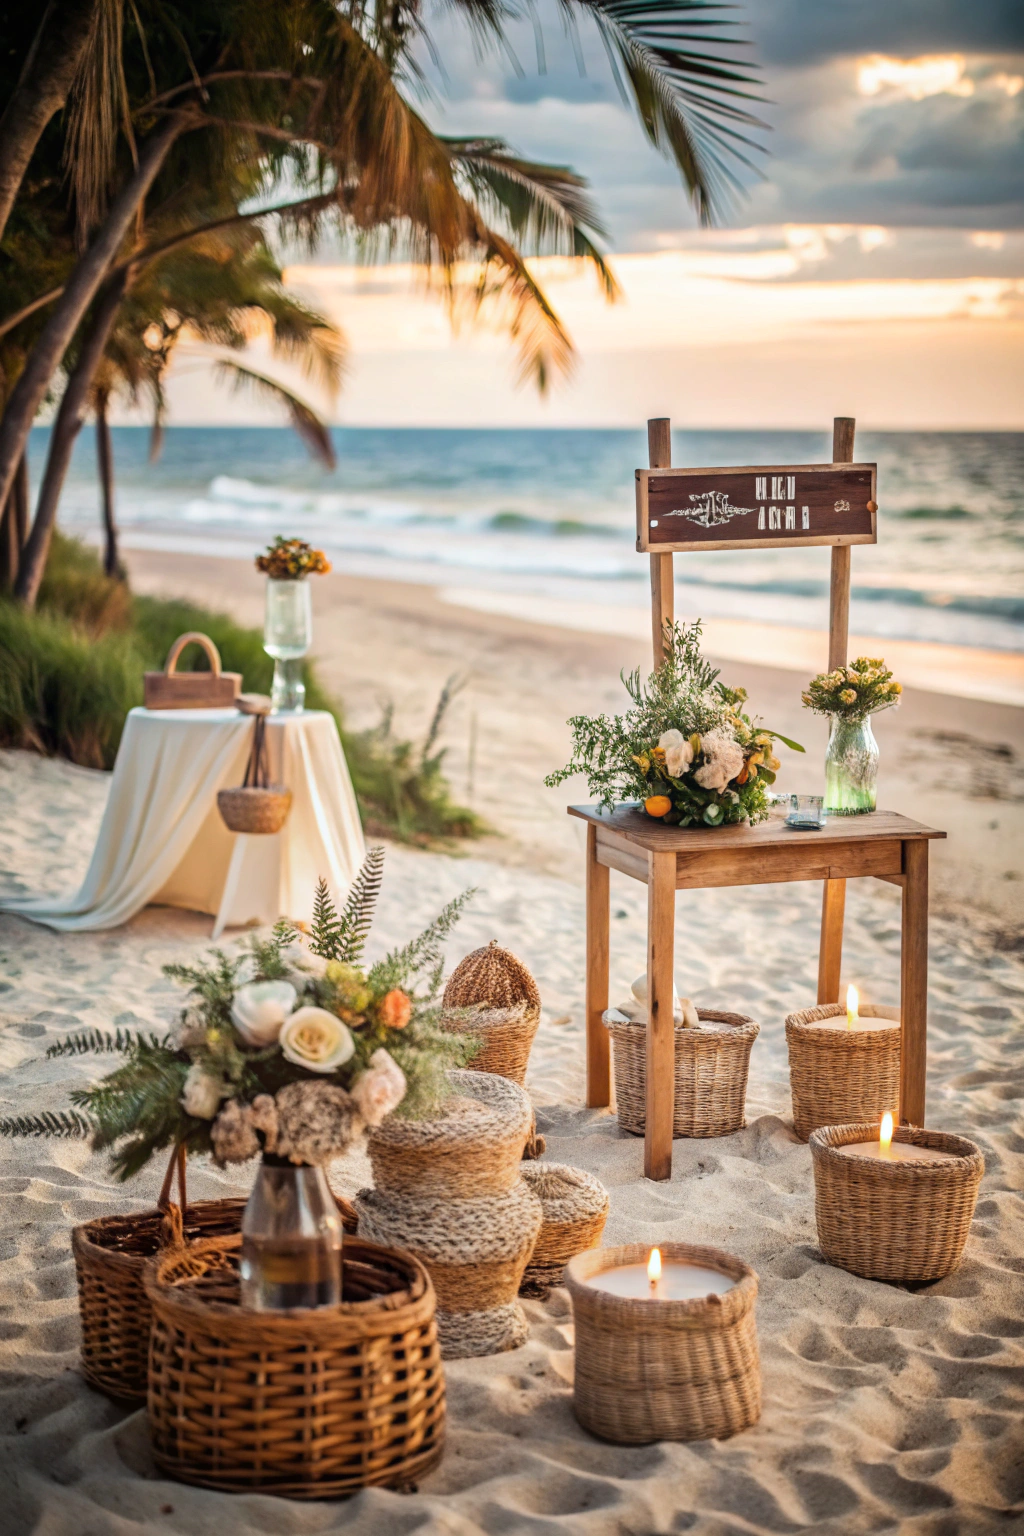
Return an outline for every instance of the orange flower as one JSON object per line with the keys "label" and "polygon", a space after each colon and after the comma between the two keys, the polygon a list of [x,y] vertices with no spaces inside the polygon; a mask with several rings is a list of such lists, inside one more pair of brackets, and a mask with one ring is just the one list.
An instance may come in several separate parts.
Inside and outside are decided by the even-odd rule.
{"label": "orange flower", "polygon": [[403,990],[396,988],[388,992],[378,1005],[378,1018],[385,1027],[393,1029],[402,1029],[409,1023],[412,1011],[411,1000]]}
{"label": "orange flower", "polygon": [[649,798],[645,801],[645,810],[648,815],[657,818],[665,816],[671,809],[672,803],[668,796],[657,795]]}

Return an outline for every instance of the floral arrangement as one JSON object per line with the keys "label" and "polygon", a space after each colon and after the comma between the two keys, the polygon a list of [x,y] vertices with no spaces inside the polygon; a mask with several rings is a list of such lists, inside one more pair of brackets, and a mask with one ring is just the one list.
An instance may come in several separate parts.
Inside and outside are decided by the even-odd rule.
{"label": "floral arrangement", "polygon": [[274,579],[281,580],[300,580],[311,574],[327,574],[333,568],[322,551],[314,549],[306,542],[296,538],[287,539],[278,535],[265,552],[256,558],[256,569]]}
{"label": "floral arrangement", "polygon": [[883,660],[859,657],[848,666],[815,676],[802,696],[803,705],[817,713],[834,716],[849,722],[861,722],[870,715],[898,705],[903,686],[897,682]]}
{"label": "floral arrangement", "polygon": [[804,749],[778,732],[766,729],[742,711],[747,692],[718,683],[718,671],[705,661],[700,650],[701,623],[666,628],[668,651],[664,662],[641,684],[639,671],[621,678],[634,704],[624,716],[575,717],[569,721],[573,734],[573,755],[568,765],[544,780],[551,788],[576,774],[586,774],[590,790],[607,808],[622,800],[641,800],[647,814],[668,824],[681,826],[756,823],[768,816],[766,793],[780,766],[772,751],[776,738],[798,752]]}
{"label": "floral arrangement", "polygon": [[367,967],[361,958],[382,875],[383,848],[371,848],[340,916],[321,880],[308,942],[311,962],[293,925],[280,922],[269,940],[256,939],[236,958],[215,950],[207,964],[166,966],[165,973],[189,987],[189,997],[176,1028],[165,1037],[125,1032],[83,1031],[50,1048],[49,1057],[98,1051],[122,1054],[124,1062],[97,1084],[70,1094],[75,1110],[0,1122],[0,1134],[90,1136],[95,1149],[112,1148],[112,1169],[122,1181],[132,1177],[162,1148],[183,1146],[189,1153],[209,1152],[221,1164],[245,1161],[262,1152],[305,1165],[322,1164],[345,1152],[362,1133],[392,1113],[414,1116],[434,1111],[447,1090],[448,1068],[465,1064],[479,1047],[474,1039],[440,1028],[438,998],[443,969],[441,946],[472,891],[450,902],[420,936]]}

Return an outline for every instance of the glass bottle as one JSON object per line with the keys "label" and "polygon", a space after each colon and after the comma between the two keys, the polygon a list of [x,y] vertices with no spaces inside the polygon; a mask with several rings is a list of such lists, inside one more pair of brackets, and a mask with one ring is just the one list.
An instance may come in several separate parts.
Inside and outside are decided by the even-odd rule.
{"label": "glass bottle", "polygon": [[241,1305],[252,1310],[276,1310],[325,1307],[339,1304],[342,1298],[342,1225],[337,1206],[322,1167],[301,1166],[264,1154],[256,1182],[242,1218]]}
{"label": "glass bottle", "polygon": [[312,639],[312,618],[310,589],[306,579],[268,578],[266,592],[264,650],[276,661],[271,694],[274,711],[299,711],[304,707],[305,687],[302,678],[302,659],[309,650]]}
{"label": "glass bottle", "polygon": [[876,810],[879,749],[871,728],[870,717],[860,721],[850,721],[832,715],[830,735],[826,753],[826,809],[829,815],[853,815]]}

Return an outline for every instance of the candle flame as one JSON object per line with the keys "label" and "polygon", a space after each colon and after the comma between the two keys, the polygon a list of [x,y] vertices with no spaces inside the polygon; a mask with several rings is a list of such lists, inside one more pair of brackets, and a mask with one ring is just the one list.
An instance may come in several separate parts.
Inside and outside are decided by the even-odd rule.
{"label": "candle flame", "polygon": [[893,1115],[889,1112],[885,1112],[882,1118],[880,1130],[880,1154],[884,1157],[890,1157],[894,1126]]}
{"label": "candle flame", "polygon": [[651,1252],[647,1268],[648,1278],[653,1289],[661,1277],[662,1271],[662,1261],[660,1251],[656,1246]]}
{"label": "candle flame", "polygon": [[856,1024],[858,1019],[859,995],[856,987],[851,984],[848,988],[846,1001],[847,1019],[847,1028],[853,1028]]}

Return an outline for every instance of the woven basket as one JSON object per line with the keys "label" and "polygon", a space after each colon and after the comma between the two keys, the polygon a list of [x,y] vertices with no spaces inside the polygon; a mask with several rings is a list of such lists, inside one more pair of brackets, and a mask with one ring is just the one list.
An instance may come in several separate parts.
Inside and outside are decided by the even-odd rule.
{"label": "woven basket", "polygon": [[441,1027],[450,1032],[475,1036],[482,1045],[472,1059],[472,1070],[504,1076],[520,1085],[524,1083],[532,1044],[540,1023],[540,1009],[521,1002],[508,1007],[477,1005],[473,1011],[444,1012],[440,1018]]}
{"label": "woven basket", "polygon": [[506,1193],[518,1179],[523,1152],[533,1124],[532,1107],[524,1090],[501,1076],[456,1069],[449,1074],[455,1094],[445,1102],[444,1113],[430,1120],[408,1120],[392,1115],[368,1133],[368,1149],[376,1187],[388,1193],[440,1198]]}
{"label": "woven basket", "polygon": [[219,790],[217,794],[217,806],[222,819],[229,830],[236,833],[268,835],[278,833],[285,824],[292,802],[292,790],[280,785],[268,785],[260,787],[241,786]]}
{"label": "woven basket", "polygon": [[339,1497],[369,1486],[409,1487],[441,1459],[445,1417],[445,1390],[434,1316],[435,1298],[428,1275],[414,1257],[350,1239],[343,1246],[343,1303],[338,1307],[276,1313],[243,1310],[239,1305],[238,1261],[240,1237],[207,1243],[160,1258],[146,1268],[146,1288],[153,1314],[148,1405],[155,1463],[182,1482],[227,1491],[259,1490],[296,1499]]}
{"label": "woven basket", "polygon": [[[124,1402],[145,1400],[150,1310],[143,1283],[144,1266],[167,1239],[164,1211],[155,1209],[129,1215],[110,1215],[73,1228],[72,1246],[76,1267],[82,1339],[81,1352],[83,1373],[90,1384],[107,1395]],[[238,1232],[246,1201],[238,1199],[191,1203],[185,1217],[184,1236],[187,1241]]]}
{"label": "woven basket", "polygon": [[416,1255],[429,1271],[437,1295],[439,1335],[445,1359],[490,1354],[517,1347],[527,1338],[528,1325],[516,1298],[542,1223],[542,1204],[521,1179],[507,1193],[449,1201],[439,1207],[434,1200],[363,1189],[356,1198],[360,1234],[381,1244],[398,1245]]}
{"label": "woven basket", "polygon": [[607,1269],[648,1260],[649,1246],[640,1244],[586,1251],[569,1261],[565,1279],[572,1299],[575,1322],[574,1408],[580,1424],[600,1438],[624,1444],[641,1444],[661,1440],[690,1440],[728,1437],[756,1423],[761,1413],[761,1381],[754,1307],[758,1288],[757,1274],[744,1263],[721,1250],[678,1243],[661,1244],[663,1259],[682,1260],[720,1271],[737,1283],[723,1294],[681,1301],[621,1298],[593,1288],[586,1280]]}
{"label": "woven basket", "polygon": [[953,1271],[960,1262],[968,1236],[984,1166],[982,1154],[972,1141],[955,1135],[904,1126],[896,1127],[893,1140],[953,1155],[931,1163],[893,1161],[844,1155],[839,1149],[852,1143],[878,1139],[878,1122],[816,1128],[810,1138],[815,1184],[817,1230],[820,1248],[829,1263],[871,1279],[907,1285],[936,1281]]}
{"label": "woven basket", "polygon": [[[899,1102],[900,1062],[900,1011],[892,1007],[861,1005],[861,1016],[893,1020],[893,1027],[875,1030],[846,1029],[846,1009],[838,1005],[821,1005],[786,1016],[794,1126],[797,1136],[805,1142],[815,1128],[872,1120],[877,1128],[883,1112],[896,1110]],[[837,1019],[837,1027],[822,1027],[823,1020]]]}
{"label": "woven basket", "polygon": [[522,1170],[524,1182],[540,1200],[543,1212],[543,1222],[519,1288],[522,1295],[544,1297],[553,1285],[560,1283],[565,1266],[576,1254],[599,1245],[609,1210],[609,1194],[593,1175],[566,1165],[542,1163],[525,1163]]}
{"label": "woven basket", "polygon": [[522,1002],[532,1009],[540,1009],[540,995],[535,980],[529,971],[511,952],[500,947],[492,940],[489,945],[477,949],[464,958],[450,976],[443,995],[444,1009],[460,1008],[483,1004],[498,1008],[513,1008]]}
{"label": "woven basket", "polygon": [[[673,1137],[717,1137],[735,1133],[745,1125],[745,1098],[751,1049],[760,1029],[757,1023],[743,1014],[697,1009],[700,1022],[721,1028],[699,1029],[677,1025],[674,1030],[675,1066]],[[614,1046],[614,1074],[619,1127],[633,1134],[644,1135],[646,1120],[646,1022],[640,1021],[608,1023]]]}

